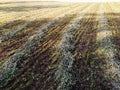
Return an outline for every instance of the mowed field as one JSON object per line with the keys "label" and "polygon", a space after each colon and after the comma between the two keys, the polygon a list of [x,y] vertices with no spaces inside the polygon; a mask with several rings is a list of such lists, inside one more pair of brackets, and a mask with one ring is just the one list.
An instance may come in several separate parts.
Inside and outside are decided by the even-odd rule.
{"label": "mowed field", "polygon": [[0,90],[120,90],[120,3],[73,3],[51,2],[7,2],[5,3],[0,3]]}

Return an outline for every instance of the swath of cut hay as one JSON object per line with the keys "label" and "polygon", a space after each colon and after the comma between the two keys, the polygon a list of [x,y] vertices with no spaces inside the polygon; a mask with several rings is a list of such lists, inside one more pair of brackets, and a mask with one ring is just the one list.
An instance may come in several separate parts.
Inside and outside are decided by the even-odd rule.
{"label": "swath of cut hay", "polygon": [[68,28],[64,33],[61,41],[58,47],[60,49],[58,49],[60,54],[60,58],[61,60],[59,64],[58,69],[55,74],[56,78],[57,83],[58,81],[58,86],[57,90],[70,90],[72,87],[76,82],[71,73],[70,73],[73,66],[72,66],[75,60],[75,58],[73,56],[72,51],[73,51],[75,46],[72,44],[72,41],[74,37],[74,33],[77,28],[79,25],[81,20],[90,8],[91,7],[87,8],[81,15],[80,13],[80,16],[74,19],[68,27]]}
{"label": "swath of cut hay", "polygon": [[[114,61],[113,64],[111,64],[111,67],[113,66],[113,70],[114,72],[111,72],[111,74],[114,74],[111,76],[114,79],[112,80],[112,84],[114,88],[113,89],[120,89],[120,59],[119,59],[119,55],[118,54],[119,53],[119,50],[118,47],[116,46],[115,41],[114,42],[115,38],[114,38],[114,31],[110,28],[111,29],[111,32],[113,34],[113,37],[110,38],[113,39],[113,47],[115,47],[113,48],[114,50],[113,50],[114,56],[113,56]],[[116,11],[116,9],[115,8],[113,9],[113,7],[108,4],[107,5],[108,12],[111,12],[111,14],[110,17],[112,20],[114,14],[118,14],[119,11]],[[116,28],[113,29],[116,30],[116,35],[118,34],[119,35],[119,29],[118,29],[119,27],[117,26]],[[114,19],[116,16],[114,16]],[[109,22],[109,23],[112,23],[112,22]],[[116,25],[117,25],[117,22],[116,22]],[[114,21],[113,21],[114,24]],[[119,21],[119,19],[118,20]],[[115,71],[115,70],[117,70]],[[112,5],[112,4],[111,4]],[[113,5],[114,6],[114,5]],[[118,16],[119,16],[119,15]],[[119,18],[119,17],[118,17]],[[108,18],[109,19],[109,18]]]}
{"label": "swath of cut hay", "polygon": [[[10,21],[0,25],[0,29],[1,28],[16,21],[23,19],[27,17],[33,16],[34,15],[39,14],[39,11],[41,10],[34,10],[36,11],[32,11],[28,13],[27,14],[27,15],[22,16],[16,19],[15,17],[15,20]],[[46,11],[43,12],[44,14],[45,12]],[[47,11],[49,10],[45,10]],[[10,15],[10,17],[11,17],[11,16]]]}
{"label": "swath of cut hay", "polygon": [[5,81],[6,79],[11,77],[11,76],[17,68],[16,69],[17,63],[18,62],[28,57],[29,55],[30,54],[35,51],[38,46],[39,43],[42,42],[43,38],[45,34],[46,31],[47,33],[48,28],[52,26],[56,21],[60,19],[60,17],[56,19],[47,24],[46,26],[39,30],[39,32],[35,35],[29,38],[28,42],[25,44],[24,48],[23,48],[17,52],[11,57],[8,59],[10,60],[8,60],[1,66],[0,67],[0,81],[4,83],[4,79]]}
{"label": "swath of cut hay", "polygon": [[[35,19],[26,23],[22,25],[18,26],[17,30],[12,30],[8,32],[5,36],[1,36],[0,38],[0,42],[3,42],[8,40],[15,36],[16,36],[17,33],[23,30],[36,21],[39,17]],[[58,16],[58,17],[62,17],[66,15],[65,14],[69,14],[74,11],[74,12],[78,10],[79,10],[80,7],[78,7],[76,8],[66,12],[64,12],[66,13]],[[47,14],[49,15],[53,14],[53,12],[49,13],[51,14]],[[45,14],[43,17],[46,16]]]}
{"label": "swath of cut hay", "polygon": [[[80,7],[82,6],[79,7],[75,9],[68,11],[70,14],[71,16],[71,12],[70,11],[76,10],[76,11],[74,11],[75,14],[77,11],[78,10],[77,9],[81,10],[85,7],[84,6]],[[13,47],[14,51],[15,53],[17,49],[14,49]],[[11,45],[15,42],[17,41],[15,41],[11,43]],[[7,45],[8,47],[10,46],[8,45]],[[3,61],[5,61],[4,58]],[[66,15],[65,17],[67,17]],[[23,36],[22,38],[24,38]],[[12,46],[10,47],[12,48]],[[67,13],[67,12],[66,11],[66,13]],[[60,19],[59,18],[59,20],[60,20]],[[37,30],[36,29],[36,31],[37,31]],[[8,40],[8,42],[9,42],[9,41]],[[4,43],[4,42],[3,41],[3,43]],[[6,42],[5,41],[5,43],[6,43]],[[22,44],[21,43],[21,45],[22,45]],[[3,48],[4,48],[4,47],[3,46]],[[6,49],[6,51],[7,51],[7,50]],[[72,12],[72,13],[73,13],[73,12]]]}
{"label": "swath of cut hay", "polygon": [[99,54],[104,56],[106,57],[106,61],[109,66],[109,69],[107,71],[108,75],[113,79],[112,84],[114,88],[116,88],[120,87],[120,82],[119,84],[120,80],[119,81],[120,77],[120,63],[116,61],[119,61],[116,55],[117,51],[117,49],[116,49],[114,44],[112,40],[113,40],[112,33],[109,29],[109,25],[107,20],[105,16],[105,12],[103,11],[104,9],[101,10],[101,11],[99,23],[98,31],[101,31],[97,33],[97,41],[98,41],[100,46],[99,47],[98,52]]}
{"label": "swath of cut hay", "polygon": [[[18,20],[20,20],[26,18],[26,17],[36,16],[36,14],[41,15],[39,17],[42,16],[42,17],[46,15],[44,15],[46,12],[50,12],[51,13],[50,11],[52,11],[50,9],[45,9],[45,10],[41,11],[41,9],[40,10],[31,11],[27,13],[27,15],[25,14],[24,16],[23,15],[21,17],[18,17],[17,19],[15,18],[16,19],[5,23],[0,25],[0,28],[1,28],[11,23],[12,23]],[[78,7],[78,5],[75,4],[75,5],[72,6],[71,7],[63,8],[62,9],[58,9],[56,11],[65,11],[65,10],[69,10],[70,8],[75,8],[75,7]],[[8,15],[7,18],[11,18],[11,16],[9,17]],[[6,16],[6,15],[5,15]],[[37,16],[38,17],[38,16]]]}
{"label": "swath of cut hay", "polygon": [[[1,66],[0,67],[0,76],[1,86],[3,86],[4,82],[6,85],[7,81],[5,81],[9,78],[11,78],[14,73],[14,71],[18,68],[16,67],[18,62],[28,57],[31,53],[35,51],[38,46],[39,43],[43,41],[43,37],[44,37],[46,31],[47,33],[49,27],[50,28],[53,24],[57,23],[55,22],[66,16],[66,14],[63,14],[61,15],[55,19],[51,21],[45,26],[39,30],[38,30],[37,34],[34,34],[36,35],[30,37],[28,41],[21,50],[18,51],[12,56]],[[70,11],[66,13],[71,13],[71,11]]]}
{"label": "swath of cut hay", "polygon": [[[68,7],[69,3],[61,3],[61,4],[57,2],[55,4],[51,3],[53,4],[49,3],[45,2],[46,3],[40,2],[39,3],[38,1],[37,6],[34,5],[36,5],[33,1],[33,3],[30,2],[30,4],[26,4],[26,3],[22,5],[26,5],[24,6],[28,7],[27,6],[32,8],[30,9],[29,8],[27,12],[25,11],[24,10],[19,12],[19,15],[18,12],[14,12],[6,13],[1,12],[0,17],[0,19],[3,19],[8,18],[6,19],[11,18],[9,19],[13,18],[13,19],[17,18],[21,18],[21,15],[23,17],[27,15],[33,15],[33,16],[38,13],[41,13],[39,14],[49,12],[52,10],[64,9],[62,8],[66,9],[64,8],[72,8],[72,7],[77,5],[78,4],[71,5],[73,6]],[[14,3],[13,5],[11,4],[12,5],[8,4],[4,4],[4,6],[0,5],[2,6],[0,6],[2,11],[2,7],[4,9],[5,7],[5,10],[10,9],[8,8],[13,7],[11,10],[11,11],[14,10],[14,4],[15,6],[16,7],[25,9],[23,8],[25,7],[21,7],[21,4],[18,2],[15,3],[18,4],[17,7]],[[31,6],[35,6],[35,8],[38,8],[34,10],[30,10],[34,8],[34,7]],[[54,8],[52,8],[53,5]]]}

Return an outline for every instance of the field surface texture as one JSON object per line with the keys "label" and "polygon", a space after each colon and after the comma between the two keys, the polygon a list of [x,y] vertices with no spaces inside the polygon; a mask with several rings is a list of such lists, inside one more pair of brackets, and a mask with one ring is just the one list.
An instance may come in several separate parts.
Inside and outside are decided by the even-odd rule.
{"label": "field surface texture", "polygon": [[1,1],[0,6],[0,90],[120,90],[120,30],[120,3],[74,3],[52,2],[8,2],[2,3]]}

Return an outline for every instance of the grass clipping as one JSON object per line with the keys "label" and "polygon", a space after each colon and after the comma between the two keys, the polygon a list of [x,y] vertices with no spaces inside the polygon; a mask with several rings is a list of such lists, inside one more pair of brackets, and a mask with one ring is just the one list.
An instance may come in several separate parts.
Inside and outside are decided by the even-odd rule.
{"label": "grass clipping", "polygon": [[114,40],[113,42],[114,39],[112,35],[112,31],[110,31],[110,30],[107,19],[105,16],[104,12],[102,10],[101,13],[99,23],[99,28],[98,26],[99,30],[97,31],[99,31],[97,35],[97,40],[99,44],[99,47],[97,51],[98,51],[99,55],[106,57],[106,61],[108,68],[106,72],[105,72],[109,77],[111,80],[111,82],[113,86],[113,88],[117,88],[119,87],[120,89],[120,65],[119,67],[120,63],[117,57],[118,57],[117,54],[117,50],[114,44]]}
{"label": "grass clipping", "polygon": [[75,47],[72,42],[72,41],[74,37],[74,34],[77,28],[80,24],[80,22],[83,17],[86,13],[88,9],[86,9],[81,15],[73,20],[70,24],[69,26],[68,24],[68,28],[63,34],[63,36],[61,41],[57,48],[58,48],[58,52],[60,53],[59,57],[60,55],[60,60],[58,68],[55,74],[56,80],[58,85],[57,90],[71,90],[74,84],[75,86],[76,82],[76,81],[73,75],[72,74],[73,62],[74,64],[75,59],[72,53],[72,50],[73,52]]}

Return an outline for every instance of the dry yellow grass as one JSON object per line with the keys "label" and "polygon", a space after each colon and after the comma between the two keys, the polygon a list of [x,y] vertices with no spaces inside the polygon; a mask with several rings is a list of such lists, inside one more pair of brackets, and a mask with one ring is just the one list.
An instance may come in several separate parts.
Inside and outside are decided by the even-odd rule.
{"label": "dry yellow grass", "polygon": [[119,11],[120,13],[119,7],[120,3],[74,3],[52,2],[17,2],[15,3],[11,2],[6,3],[0,3],[0,20],[1,18],[0,25],[0,90],[61,90],[107,90],[112,90],[110,89],[116,90],[120,88],[120,66],[119,68],[120,62],[119,63],[120,56],[120,33],[119,28],[120,16]]}

